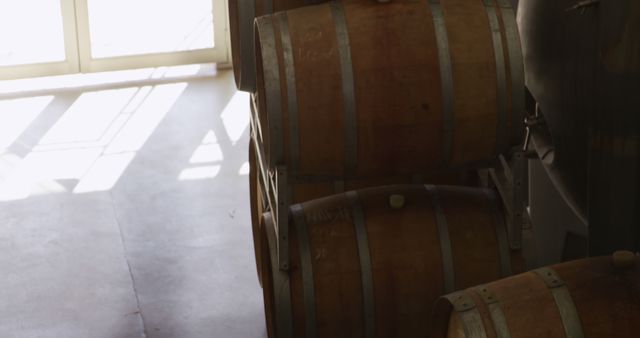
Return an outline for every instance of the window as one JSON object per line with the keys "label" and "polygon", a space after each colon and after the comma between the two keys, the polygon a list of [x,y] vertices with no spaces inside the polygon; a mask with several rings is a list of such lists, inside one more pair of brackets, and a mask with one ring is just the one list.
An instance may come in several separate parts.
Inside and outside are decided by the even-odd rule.
{"label": "window", "polygon": [[0,0],[0,79],[101,71],[193,63],[216,62],[227,62],[228,57],[226,36],[227,30],[226,1],[215,0]]}

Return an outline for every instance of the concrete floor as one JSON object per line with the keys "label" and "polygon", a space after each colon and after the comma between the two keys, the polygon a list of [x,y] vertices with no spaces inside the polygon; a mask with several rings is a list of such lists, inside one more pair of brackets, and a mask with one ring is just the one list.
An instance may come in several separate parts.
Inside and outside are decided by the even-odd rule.
{"label": "concrete floor", "polygon": [[261,291],[256,278],[249,218],[247,152],[248,132],[248,97],[235,91],[232,74],[227,70],[212,76],[154,84],[118,85],[116,89],[69,90],[32,97],[0,101],[0,261],[0,338],[53,337],[75,338],[127,337],[265,337]]}

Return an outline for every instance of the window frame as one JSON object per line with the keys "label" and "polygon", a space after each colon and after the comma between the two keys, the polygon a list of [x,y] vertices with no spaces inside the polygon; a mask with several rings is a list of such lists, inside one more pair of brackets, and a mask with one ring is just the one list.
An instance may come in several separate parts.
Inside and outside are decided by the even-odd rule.
{"label": "window frame", "polygon": [[187,51],[120,56],[103,58],[93,58],[91,54],[88,8],[88,0],[59,0],[61,3],[66,59],[61,62],[0,66],[0,80],[8,80],[21,78],[97,72],[142,68],[180,65],[185,64],[208,63],[229,64],[230,60],[229,51],[227,1],[212,0],[214,28],[214,48]]}

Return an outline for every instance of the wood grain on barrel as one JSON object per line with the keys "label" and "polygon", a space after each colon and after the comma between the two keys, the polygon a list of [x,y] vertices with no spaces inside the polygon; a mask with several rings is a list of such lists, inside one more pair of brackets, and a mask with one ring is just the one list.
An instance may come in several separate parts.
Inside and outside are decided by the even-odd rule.
{"label": "wood grain on barrel", "polygon": [[[470,171],[453,172],[414,176],[410,175],[342,180],[323,180],[297,181],[290,182],[288,190],[282,193],[290,194],[289,199],[292,204],[305,202],[348,191],[394,184],[426,183],[435,184],[477,186],[477,173]],[[256,261],[259,265],[261,253],[259,249],[260,243],[260,229],[262,216],[265,211],[266,201],[265,190],[261,181],[253,140],[249,147],[249,159],[250,169],[249,180],[251,216],[252,228]],[[258,268],[258,277],[261,282],[260,270]]]}
{"label": "wood grain on barrel", "polygon": [[[507,52],[509,46],[507,37],[518,33],[505,31],[504,10],[489,0],[445,0],[435,5],[427,1],[399,0],[384,4],[368,1],[346,1],[301,8],[257,19],[256,43],[260,45],[258,68],[258,109],[262,126],[268,164],[272,167],[277,163],[289,165],[292,175],[357,177],[406,175],[477,164],[492,158],[499,152],[505,152],[523,130],[514,117],[512,98],[515,78],[511,66],[519,57]],[[290,38],[291,58],[287,57],[283,45],[283,36]],[[450,82],[443,79],[444,68],[450,69]],[[497,34],[492,34],[489,12],[493,20]],[[443,104],[451,101],[450,110]],[[282,34],[285,21],[287,34]],[[502,71],[497,73],[497,62]]]}
{"label": "wood grain on barrel", "polygon": [[[294,337],[366,337],[366,315],[369,308],[374,311],[371,323],[375,337],[424,337],[429,331],[428,320],[434,301],[445,292],[443,250],[441,228],[437,224],[437,208],[431,195],[424,185],[397,185],[367,189],[323,198],[294,206],[300,216],[291,218],[290,236],[291,270],[287,273],[273,268],[274,258],[266,259],[275,244],[272,240],[267,247],[263,247],[263,278],[268,279],[279,274],[286,274],[288,280],[279,282],[290,286],[290,301],[283,302],[273,287],[274,281],[263,281],[268,325],[276,330],[285,330],[282,323],[291,329]],[[496,229],[504,225],[496,223],[490,197],[494,192],[475,188],[431,186],[432,191],[438,196],[441,215],[449,225],[455,288],[462,288],[502,277],[501,261],[505,256],[499,249]],[[390,208],[389,196],[400,194],[405,198],[401,208]],[[278,321],[277,310],[290,309],[291,322]],[[361,211],[365,237],[358,234],[358,217],[353,201]],[[262,228],[263,238],[267,232],[274,238],[274,225],[266,222]],[[521,271],[521,265],[507,257],[510,271]],[[307,235],[297,232],[302,219]],[[368,295],[364,285],[372,284],[372,293]],[[370,261],[370,271],[363,264],[363,257]],[[359,237],[366,239],[364,252]],[[367,306],[368,299],[373,302]]]}
{"label": "wood grain on barrel", "polygon": [[[640,265],[636,256],[635,263],[622,267],[615,267],[610,256],[585,259],[564,263],[515,276],[463,291],[475,302],[475,308],[468,311],[478,311],[482,319],[483,330],[473,335],[463,317],[466,313],[452,309],[451,296],[439,300],[434,313],[435,328],[432,337],[480,337],[483,333],[487,337],[503,337],[507,336],[527,338],[540,337],[634,337],[640,328]],[[488,306],[481,296],[484,290],[491,293],[496,301],[489,306],[501,313],[505,321],[504,332],[500,335]]]}
{"label": "wood grain on barrel", "polygon": [[228,3],[231,52],[235,80],[238,89],[243,91],[254,92],[256,87],[255,56],[255,51],[253,43],[253,24],[256,17],[296,8],[306,5],[322,2],[322,0],[229,0]]}
{"label": "wood grain on barrel", "polygon": [[482,1],[454,0],[441,1],[446,24],[452,63],[454,89],[453,93],[454,101],[454,120],[455,124],[452,163],[459,164],[474,158],[476,154],[491,154],[495,148],[496,118],[497,114],[496,69],[491,33],[485,9]]}

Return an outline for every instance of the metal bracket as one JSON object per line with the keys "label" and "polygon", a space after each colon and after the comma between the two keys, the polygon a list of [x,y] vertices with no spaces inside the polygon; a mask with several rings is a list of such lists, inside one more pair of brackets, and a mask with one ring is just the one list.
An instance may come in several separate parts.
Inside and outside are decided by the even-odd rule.
{"label": "metal bracket", "polygon": [[509,240],[510,249],[520,249],[522,246],[522,232],[526,225],[524,214],[527,202],[528,188],[527,184],[528,180],[528,160],[526,154],[522,149],[517,149],[508,160],[504,156],[500,155],[499,160],[500,165],[496,168],[489,169],[489,176],[493,184],[497,189],[500,196],[503,202],[507,216],[507,229]]}
{"label": "metal bracket", "polygon": [[483,300],[485,304],[489,305],[491,304],[498,303],[498,300],[494,293],[486,286],[482,285],[475,288],[475,291],[480,295]]}
{"label": "metal bracket", "polygon": [[552,289],[555,288],[564,286],[565,284],[564,282],[552,268],[541,268],[533,271],[544,281],[548,288]]}
{"label": "metal bracket", "polygon": [[579,313],[568,288],[564,282],[553,268],[541,268],[534,271],[543,281],[549,289],[553,297],[564,328],[566,337],[575,338],[584,338],[585,336]]}
{"label": "metal bracket", "polygon": [[477,307],[476,306],[475,302],[471,296],[467,292],[463,290],[464,291],[459,291],[445,296],[449,301],[457,313],[458,312],[463,312],[471,310]]}
{"label": "metal bracket", "polygon": [[259,175],[261,179],[264,200],[267,202],[268,210],[272,212],[276,230],[277,253],[278,265],[281,270],[288,270],[290,265],[289,246],[289,208],[290,204],[289,197],[289,174],[286,166],[280,165],[276,166],[274,170],[270,170],[266,164],[261,131],[259,122],[259,113],[257,107],[257,94],[251,95],[251,132],[252,138],[251,142],[254,142],[256,154],[256,163],[259,168]]}
{"label": "metal bracket", "polygon": [[538,103],[536,103],[534,115],[530,115],[526,116],[524,121],[526,132],[526,134],[523,146],[523,151],[529,156],[534,156],[535,151],[529,149],[530,142],[532,138],[533,129],[546,124],[543,115],[540,114],[540,109]]}

